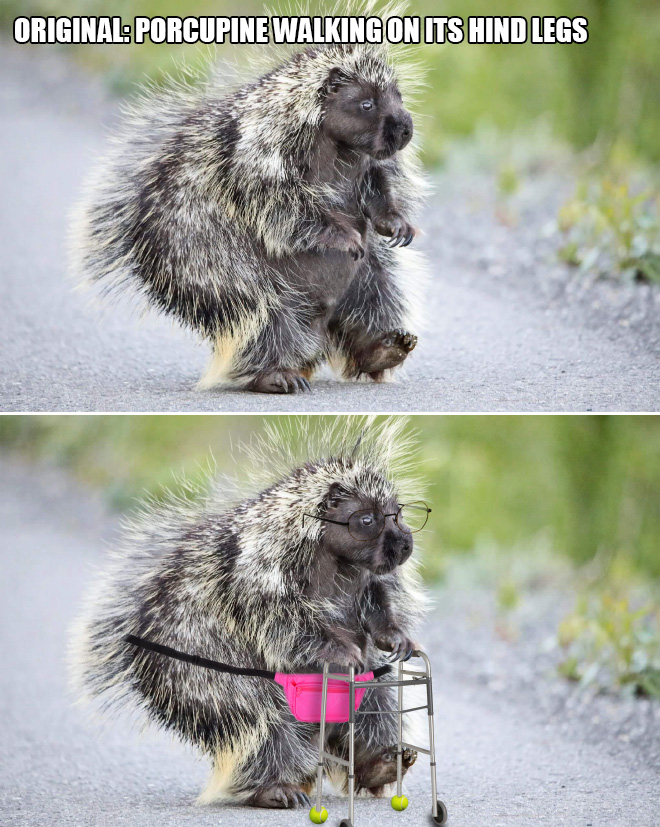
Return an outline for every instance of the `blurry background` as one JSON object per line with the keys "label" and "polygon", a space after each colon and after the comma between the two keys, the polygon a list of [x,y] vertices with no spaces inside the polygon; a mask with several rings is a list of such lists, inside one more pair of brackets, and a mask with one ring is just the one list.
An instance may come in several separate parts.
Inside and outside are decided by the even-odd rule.
{"label": "blurry background", "polygon": [[[475,589],[496,629],[504,638],[520,635],[527,606],[543,607],[543,630],[556,636],[557,665],[566,676],[606,688],[660,695],[660,419],[652,416],[417,416],[408,425],[419,436],[418,469],[428,486],[433,515],[422,543],[425,580],[430,584],[468,597],[473,612]],[[220,471],[236,472],[231,448],[263,427],[262,417],[170,416],[10,416],[0,418],[0,446],[35,463],[59,466],[102,495],[109,509],[130,510],[143,495],[163,496],[162,485],[182,493],[178,475],[199,481],[204,478],[212,455]]]}

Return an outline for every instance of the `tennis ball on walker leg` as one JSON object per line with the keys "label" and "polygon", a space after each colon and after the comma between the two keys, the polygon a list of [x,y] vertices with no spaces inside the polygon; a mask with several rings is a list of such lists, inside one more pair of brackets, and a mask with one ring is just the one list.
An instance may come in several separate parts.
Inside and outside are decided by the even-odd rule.
{"label": "tennis ball on walker leg", "polygon": [[328,812],[326,808],[322,807],[320,811],[321,812],[317,811],[316,807],[313,807],[310,811],[309,816],[311,821],[316,824],[320,824],[326,821],[328,817]]}
{"label": "tennis ball on walker leg", "polygon": [[408,800],[405,795],[399,796],[394,795],[391,800],[391,804],[393,808],[398,811],[402,811],[406,809],[408,805]]}

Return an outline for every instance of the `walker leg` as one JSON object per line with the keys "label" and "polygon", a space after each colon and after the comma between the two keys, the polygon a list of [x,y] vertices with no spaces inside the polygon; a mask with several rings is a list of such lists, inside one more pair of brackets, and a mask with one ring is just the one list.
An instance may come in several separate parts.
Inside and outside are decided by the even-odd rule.
{"label": "walker leg", "polygon": [[431,776],[432,808],[432,815],[435,821],[438,817],[437,781],[436,772],[435,743],[434,740],[434,725],[433,702],[432,683],[430,666],[428,664],[426,669],[428,678],[427,687],[427,704],[428,708],[429,740],[430,766]]}
{"label": "walker leg", "polygon": [[328,673],[328,664],[326,661],[323,666],[322,693],[322,702],[320,728],[319,753],[319,758],[317,770],[317,794],[316,807],[319,812],[321,811],[322,797],[323,769],[323,755],[325,740],[326,713],[327,699]]}
{"label": "walker leg", "polygon": [[[403,701],[403,685],[398,685],[398,731],[397,754],[397,773],[396,794],[399,799],[402,795],[402,754],[403,750],[402,741],[403,715],[402,717]],[[400,659],[398,663],[398,681],[403,681],[403,663]]]}
{"label": "walker leg", "polygon": [[326,713],[327,701],[328,673],[329,667],[327,661],[323,666],[322,693],[321,711],[319,741],[319,757],[317,769],[317,778],[316,805],[310,812],[310,819],[315,823],[323,823],[327,818],[327,812],[322,806],[322,789],[324,765],[323,762],[323,756],[325,741]]}
{"label": "walker leg", "polygon": [[397,710],[398,714],[397,733],[397,764],[396,793],[391,800],[391,804],[394,810],[398,811],[402,811],[406,809],[408,805],[408,801],[407,797],[403,795],[402,790],[403,766],[402,767],[403,755],[403,686],[402,682],[404,677],[403,672],[403,661],[399,661],[398,666],[398,701]]}
{"label": "walker leg", "polygon": [[355,719],[355,667],[350,665],[349,670],[349,754],[348,781],[349,803],[349,814],[348,819],[352,827],[354,820],[354,799],[355,777],[354,755]]}

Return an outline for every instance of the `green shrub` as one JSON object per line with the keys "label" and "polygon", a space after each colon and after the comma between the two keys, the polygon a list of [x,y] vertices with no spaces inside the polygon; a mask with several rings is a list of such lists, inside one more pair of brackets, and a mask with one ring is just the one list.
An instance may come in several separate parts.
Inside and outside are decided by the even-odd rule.
{"label": "green shrub", "polygon": [[579,597],[575,612],[563,620],[558,631],[558,641],[565,654],[559,668],[561,674],[584,685],[608,691],[623,691],[660,698],[660,610],[651,606],[632,609],[627,601],[607,593]]}
{"label": "green shrub", "polygon": [[559,229],[566,236],[566,242],[560,250],[560,257],[568,263],[598,277],[602,276],[617,277],[627,281],[640,280],[660,283],[660,193],[651,189],[635,192],[628,181],[619,182],[615,178],[606,177],[579,184],[575,196],[561,208],[558,218]]}

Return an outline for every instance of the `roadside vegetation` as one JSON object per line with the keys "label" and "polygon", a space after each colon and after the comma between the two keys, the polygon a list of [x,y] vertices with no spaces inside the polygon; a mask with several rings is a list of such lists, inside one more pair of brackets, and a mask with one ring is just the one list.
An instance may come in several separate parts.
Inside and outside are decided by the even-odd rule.
{"label": "roadside vegetation", "polygon": [[579,268],[584,274],[596,277],[616,277],[628,282],[634,281],[660,283],[660,188],[636,186],[629,176],[617,176],[607,173],[601,177],[582,181],[576,189],[575,196],[561,208],[558,218],[558,226],[566,241],[560,250],[560,257],[569,264]]}

